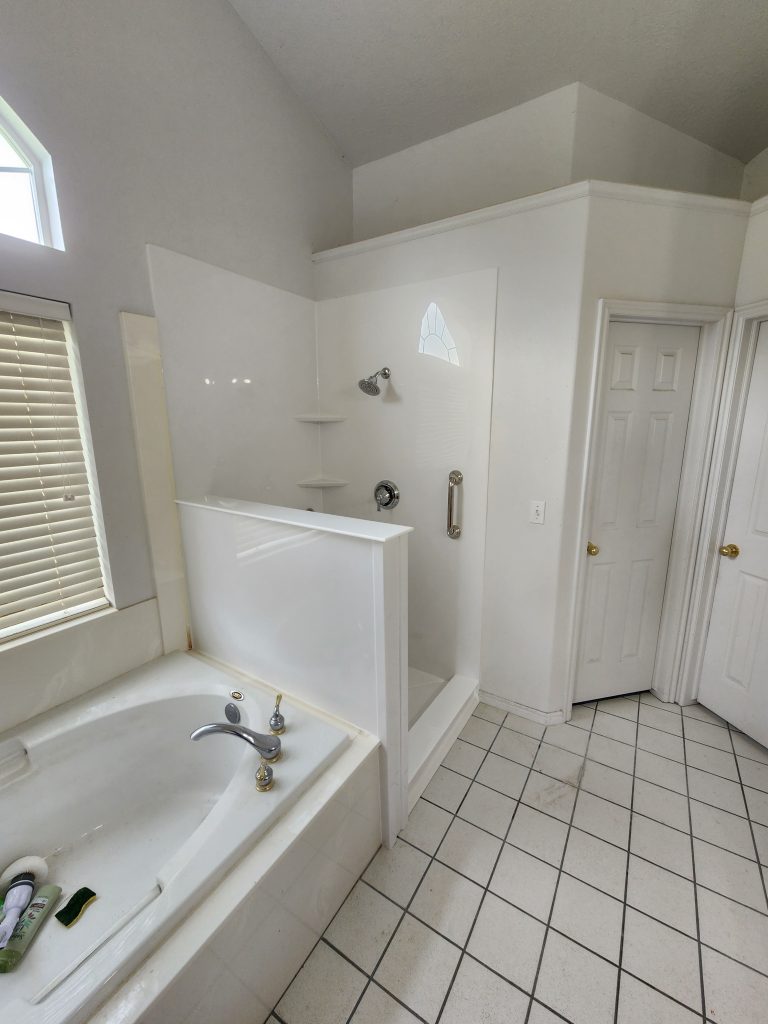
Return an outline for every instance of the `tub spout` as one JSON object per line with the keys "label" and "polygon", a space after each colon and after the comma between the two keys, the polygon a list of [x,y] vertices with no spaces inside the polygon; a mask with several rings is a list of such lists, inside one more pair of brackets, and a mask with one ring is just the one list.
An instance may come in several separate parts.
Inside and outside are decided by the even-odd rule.
{"label": "tub spout", "polygon": [[281,741],[279,736],[259,734],[239,724],[221,723],[210,723],[202,726],[192,732],[190,738],[196,741],[203,737],[220,733],[234,736],[248,743],[265,761],[274,762],[279,758],[281,751]]}

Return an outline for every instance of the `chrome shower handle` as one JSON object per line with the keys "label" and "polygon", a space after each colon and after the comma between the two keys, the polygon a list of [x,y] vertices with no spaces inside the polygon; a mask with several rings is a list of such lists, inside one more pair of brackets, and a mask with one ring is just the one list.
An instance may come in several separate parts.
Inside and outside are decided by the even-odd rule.
{"label": "chrome shower handle", "polygon": [[447,519],[447,534],[450,539],[458,539],[461,535],[462,531],[462,527],[455,522],[456,508],[455,509],[456,496],[456,488],[463,483],[463,475],[461,471],[457,470],[453,470],[449,473],[448,480]]}
{"label": "chrome shower handle", "polygon": [[392,510],[399,504],[400,498],[400,492],[396,484],[389,480],[381,480],[376,485],[374,491],[374,498],[379,512],[383,509],[388,510]]}

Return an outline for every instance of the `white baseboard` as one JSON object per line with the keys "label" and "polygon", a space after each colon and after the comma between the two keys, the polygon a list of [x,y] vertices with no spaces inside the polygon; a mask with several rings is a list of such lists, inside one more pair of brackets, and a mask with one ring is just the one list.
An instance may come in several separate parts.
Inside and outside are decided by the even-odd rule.
{"label": "white baseboard", "polygon": [[409,765],[408,807],[409,813],[421,795],[430,779],[439,766],[478,704],[477,681],[464,676],[453,676],[411,728],[408,735]]}
{"label": "white baseboard", "polygon": [[479,689],[479,700],[501,710],[513,713],[521,717],[541,724],[548,725],[561,723],[566,720],[564,711],[544,712]]}

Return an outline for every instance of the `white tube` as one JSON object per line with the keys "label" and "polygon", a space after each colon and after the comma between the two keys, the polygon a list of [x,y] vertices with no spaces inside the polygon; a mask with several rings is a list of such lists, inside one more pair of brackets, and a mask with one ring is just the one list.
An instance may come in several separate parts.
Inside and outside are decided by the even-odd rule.
{"label": "white tube", "polygon": [[5,948],[21,915],[26,909],[32,898],[34,890],[34,876],[29,873],[19,875],[13,879],[6,893],[4,904],[5,917],[0,925],[0,949]]}

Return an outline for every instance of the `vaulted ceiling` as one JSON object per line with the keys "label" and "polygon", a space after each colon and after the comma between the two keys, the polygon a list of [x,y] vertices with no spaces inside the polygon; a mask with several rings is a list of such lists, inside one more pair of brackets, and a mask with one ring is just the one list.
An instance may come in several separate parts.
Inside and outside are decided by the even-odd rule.
{"label": "vaulted ceiling", "polygon": [[230,0],[294,90],[322,122],[355,166],[502,111],[573,81],[582,82],[746,162],[768,145],[768,9],[765,0]]}

